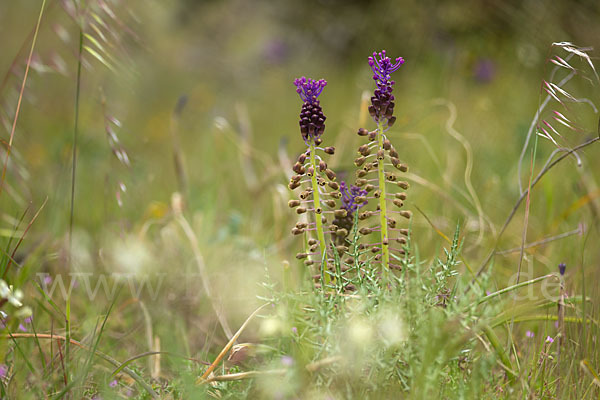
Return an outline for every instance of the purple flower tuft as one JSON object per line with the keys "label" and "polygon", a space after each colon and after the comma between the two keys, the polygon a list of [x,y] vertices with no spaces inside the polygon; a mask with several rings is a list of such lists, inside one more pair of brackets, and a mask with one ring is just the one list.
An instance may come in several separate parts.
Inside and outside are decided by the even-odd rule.
{"label": "purple flower tuft", "polygon": [[380,53],[374,52],[372,56],[368,58],[368,62],[374,73],[373,78],[376,82],[378,87],[383,93],[392,91],[392,87],[395,82],[391,80],[391,73],[396,72],[405,60],[401,57],[396,58],[395,63],[386,55],[386,51],[382,50]]}
{"label": "purple flower tuft", "polygon": [[560,263],[558,266],[560,274],[564,276],[566,269],[566,264],[564,263]]}
{"label": "purple flower tuft", "polygon": [[526,334],[525,334],[527,338],[533,338],[535,336],[533,332],[528,330],[527,332],[526,330]]}
{"label": "purple flower tuft", "polygon": [[324,114],[317,98],[320,95],[327,83],[324,79],[317,80],[309,79],[303,77],[295,80],[293,84],[297,87],[296,91],[304,102],[301,110],[299,123],[301,132],[304,140],[307,146],[311,140],[318,146],[321,142],[321,136],[324,131],[326,118]]}
{"label": "purple flower tuft", "polygon": [[369,114],[378,122],[383,119],[387,119],[388,126],[392,126],[395,121],[393,114],[394,102],[394,97],[392,94],[393,86],[395,82],[391,80],[391,74],[399,69],[404,62],[403,57],[397,57],[394,63],[386,54],[385,49],[378,53],[374,52],[372,56],[368,58],[368,62],[374,74],[372,78],[376,81],[377,87],[371,99],[372,106],[369,106]]}
{"label": "purple flower tuft", "polygon": [[547,336],[546,340],[545,341],[545,342],[550,344],[554,342],[554,340],[551,336]]}
{"label": "purple flower tuft", "polygon": [[295,80],[293,84],[297,87],[296,91],[304,102],[308,102],[313,104],[317,101],[317,97],[320,95],[327,83],[324,79],[317,80],[311,79],[304,77],[302,77]]}
{"label": "purple flower tuft", "polygon": [[109,383],[109,387],[113,388],[117,386],[118,384],[117,380],[115,380],[117,379],[113,380]]}
{"label": "purple flower tuft", "polygon": [[349,189],[345,181],[341,181],[340,184],[340,191],[342,195],[342,208],[346,210],[348,214],[352,214],[359,208],[367,204],[367,201],[361,203],[357,203],[355,199],[359,196],[366,196],[368,192],[360,187],[353,185],[351,185]]}

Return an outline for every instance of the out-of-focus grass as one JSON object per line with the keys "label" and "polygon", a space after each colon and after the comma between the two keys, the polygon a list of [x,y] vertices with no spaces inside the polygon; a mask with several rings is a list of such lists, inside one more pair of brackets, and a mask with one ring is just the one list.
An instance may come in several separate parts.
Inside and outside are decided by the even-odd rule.
{"label": "out-of-focus grass", "polygon": [[[197,277],[183,281],[198,269],[185,237],[172,219],[171,198],[177,188],[171,132],[176,104],[184,94],[188,100],[177,121],[189,186],[184,212],[196,233],[216,298],[233,328],[238,326],[259,303],[255,298],[266,269],[277,282],[284,261],[289,261],[296,277],[300,275],[293,255],[300,244],[288,236],[295,219],[287,207],[286,173],[277,156],[282,146],[291,159],[304,148],[296,124],[300,105],[291,81],[301,74],[329,80],[321,99],[327,118],[327,141],[347,144],[334,167],[351,170],[363,92],[372,89],[371,73],[365,60],[369,53],[383,48],[408,60],[395,78],[398,120],[390,134],[411,171],[429,185],[412,184],[408,208],[419,207],[439,230],[450,238],[458,221],[465,228],[464,260],[476,269],[494,243],[494,237],[518,197],[517,160],[530,122],[540,101],[539,83],[550,73],[546,58],[550,42],[567,39],[582,45],[597,45],[598,27],[591,22],[599,11],[593,3],[572,6],[563,1],[544,8],[537,2],[482,6],[478,2],[423,5],[411,1],[399,6],[393,2],[289,5],[258,2],[254,6],[238,1],[166,4],[156,1],[113,4],[126,25],[136,34],[123,41],[124,49],[112,49],[123,65],[113,73],[87,53],[83,79],[75,209],[74,270],[66,270],[71,142],[73,119],[76,26],[58,2],[50,2],[35,53],[43,67],[59,56],[64,62],[64,74],[33,68],[17,128],[12,159],[26,173],[18,177],[12,167],[7,180],[15,189],[16,196],[1,195],[2,229],[9,229],[31,200],[29,218],[47,196],[49,202],[29,233],[18,256],[25,262],[12,279],[27,291],[26,300],[34,309],[38,331],[62,330],[59,317],[53,325],[35,301],[39,296],[32,285],[36,273],[63,274],[74,272],[152,273],[161,285],[158,298],[131,302],[129,293],[122,293],[109,320],[100,348],[120,361],[153,348],[154,335],[160,339],[161,349],[203,359],[212,357],[226,341]],[[578,170],[571,159],[558,166],[533,192],[527,242],[576,229],[583,221],[589,232],[586,248],[582,236],[573,236],[525,253],[533,261],[530,278],[554,271],[559,261],[569,264],[568,290],[581,294],[582,282],[589,282],[588,295],[596,278],[597,249],[589,245],[597,239],[597,163],[594,147],[583,151],[584,166]],[[35,24],[39,3],[28,1],[0,5],[1,73],[8,71],[13,58]],[[74,337],[83,338],[93,330],[97,317],[108,310],[109,301],[101,295],[91,302],[78,287],[73,298]],[[453,109],[457,113],[454,127],[471,145],[474,168],[470,178],[486,216],[482,242],[477,243],[480,228],[476,209],[464,195],[465,150],[445,129]],[[412,232],[422,258],[431,260],[446,244],[417,211]],[[104,130],[105,113],[123,122],[115,131],[131,160],[131,168],[121,165],[112,154]],[[12,121],[16,88],[22,76],[23,62],[21,58],[0,95],[4,119]],[[493,286],[503,287],[518,265],[518,253],[495,257]],[[523,206],[500,242],[500,250],[520,246]],[[551,142],[541,141],[536,162],[538,167],[553,150]],[[120,207],[115,196],[121,181],[126,187]],[[163,356],[165,376],[177,375],[168,366],[173,360]],[[70,39],[62,42],[56,33],[62,27]],[[521,178],[526,182],[528,157]],[[587,194],[591,202],[578,204]],[[138,368],[150,368],[144,359]]]}

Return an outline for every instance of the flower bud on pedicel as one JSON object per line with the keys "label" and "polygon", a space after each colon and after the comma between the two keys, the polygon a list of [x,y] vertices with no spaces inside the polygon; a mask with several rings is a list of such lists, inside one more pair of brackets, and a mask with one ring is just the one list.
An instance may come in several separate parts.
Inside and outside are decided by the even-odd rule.
{"label": "flower bud on pedicel", "polygon": [[342,181],[340,184],[340,192],[342,196],[341,200],[342,204],[342,211],[345,213],[339,213],[335,214],[336,218],[333,220],[333,224],[341,230],[342,228],[346,234],[345,235],[335,234],[336,243],[343,245],[345,241],[348,232],[352,229],[354,222],[354,216],[356,211],[361,207],[367,204],[366,200],[364,198],[368,193],[364,190],[357,186],[353,185],[348,186],[346,182]]}

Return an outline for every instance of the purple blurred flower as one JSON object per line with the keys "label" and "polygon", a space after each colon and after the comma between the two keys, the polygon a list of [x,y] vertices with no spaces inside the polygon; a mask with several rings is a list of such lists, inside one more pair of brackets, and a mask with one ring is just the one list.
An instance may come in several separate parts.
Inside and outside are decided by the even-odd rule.
{"label": "purple blurred flower", "polygon": [[342,208],[346,210],[348,214],[352,214],[359,208],[367,204],[366,200],[361,203],[356,203],[356,198],[360,196],[366,196],[368,192],[360,187],[353,185],[351,185],[349,189],[345,181],[341,181],[340,184],[340,191],[342,195]]}
{"label": "purple blurred flower", "polygon": [[8,370],[9,370],[7,365],[5,364],[0,364],[0,377],[2,378],[6,378],[8,374]]}
{"label": "purple blurred flower", "polygon": [[550,344],[554,342],[554,339],[552,337],[548,336],[547,337],[545,341],[546,343],[550,343]]}
{"label": "purple blurred flower", "polygon": [[560,263],[558,266],[560,274],[563,276],[564,276],[566,269],[566,264],[564,263]]}
{"label": "purple blurred flower", "polygon": [[479,82],[484,83],[488,83],[494,78],[496,70],[495,64],[492,60],[483,58],[485,59],[479,59],[474,68],[474,73],[475,79]]}
{"label": "purple blurred flower", "polygon": [[109,383],[109,387],[113,388],[117,386],[118,384],[117,380],[115,379],[113,380]]}
{"label": "purple blurred flower", "polygon": [[309,79],[302,77],[295,80],[293,84],[297,87],[296,91],[304,102],[301,110],[299,123],[301,132],[304,140],[307,146],[311,140],[318,146],[321,142],[321,136],[324,132],[325,127],[324,123],[326,119],[319,102],[318,97],[322,92],[327,83],[324,79],[317,80]]}
{"label": "purple blurred flower", "polygon": [[33,316],[32,315],[28,317],[27,317],[24,319],[24,323],[29,324],[31,324],[33,320]]}
{"label": "purple blurred flower", "polygon": [[18,327],[18,331],[19,330],[23,332],[27,332],[27,329],[21,322]]}
{"label": "purple blurred flower", "polygon": [[291,328],[293,334],[296,335],[298,334],[298,331],[297,326],[296,328],[295,326]]}
{"label": "purple blurred flower", "polygon": [[281,357],[281,361],[282,365],[287,366],[285,367],[290,367],[294,364],[294,360],[291,356],[285,355]]}
{"label": "purple blurred flower", "polygon": [[527,338],[533,338],[535,336],[533,332],[528,330],[527,332],[526,330],[526,334],[525,334]]}
{"label": "purple blurred flower", "polygon": [[43,280],[44,284],[46,285],[50,285],[53,281],[52,277],[50,275],[46,275]]}

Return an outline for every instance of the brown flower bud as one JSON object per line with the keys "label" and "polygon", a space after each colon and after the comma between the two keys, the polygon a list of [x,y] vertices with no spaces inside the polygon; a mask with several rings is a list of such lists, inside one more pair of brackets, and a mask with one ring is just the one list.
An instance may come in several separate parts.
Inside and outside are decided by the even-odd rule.
{"label": "brown flower bud", "polygon": [[335,152],[335,148],[331,146],[330,147],[326,147],[325,146],[324,151],[326,154],[333,155]]}
{"label": "brown flower bud", "polygon": [[305,173],[305,169],[303,165],[300,163],[298,162],[294,164],[292,168],[294,172],[295,172],[298,174],[303,174]]}
{"label": "brown flower bud", "polygon": [[[342,197],[342,196],[341,192],[337,191],[335,192],[331,192],[329,193],[331,197],[336,198],[338,199]],[[330,187],[332,183],[334,183],[335,182],[330,182]],[[337,188],[336,186],[336,189],[339,188],[339,184]]]}
{"label": "brown flower bud", "polygon": [[343,218],[347,216],[347,210],[344,209],[334,210],[334,214],[336,218]]}
{"label": "brown flower bud", "polygon": [[291,233],[294,235],[298,235],[304,233],[304,229],[299,229],[295,227],[295,229],[294,227],[291,231]]}
{"label": "brown flower bud", "polygon": [[333,224],[332,223],[329,227],[329,230],[333,232],[337,231],[339,227],[337,225]]}
{"label": "brown flower bud", "polygon": [[314,261],[312,260],[305,260],[304,263],[304,265],[309,266],[313,265],[314,263]]}
{"label": "brown flower bud", "polygon": [[299,196],[302,200],[304,200],[310,196],[311,192],[310,190],[306,190],[302,192],[301,192]]}
{"label": "brown flower bud", "polygon": [[408,170],[408,165],[403,163],[400,163],[394,166],[399,170],[403,172],[407,172]]}
{"label": "brown flower bud", "polygon": [[409,234],[409,230],[407,229],[401,229],[399,230],[400,234],[401,234],[405,236],[408,236]]}
{"label": "brown flower bud", "polygon": [[404,192],[400,192],[402,193],[396,193],[395,196],[397,199],[404,200],[407,198],[407,194]]}
{"label": "brown flower bud", "polygon": [[370,154],[370,150],[368,145],[366,144],[362,145],[358,148],[358,153],[362,154],[361,155],[366,157],[366,156]]}
{"label": "brown flower bud", "polygon": [[386,180],[393,182],[396,181],[397,178],[396,177],[393,173],[389,172],[385,174]]}
{"label": "brown flower bud", "polygon": [[371,131],[373,132],[369,132],[369,139],[370,141],[374,141],[377,137],[377,131]]}
{"label": "brown flower bud", "polygon": [[360,220],[364,220],[368,218],[373,215],[373,213],[369,211],[364,211],[366,212],[359,213],[358,217],[359,219]]}
{"label": "brown flower bud", "polygon": [[360,187],[360,186],[364,186],[367,182],[367,180],[365,179],[357,179],[355,183],[356,183],[356,185]]}
{"label": "brown flower bud", "polygon": [[300,207],[296,208],[296,210],[297,214],[301,214],[306,213],[307,209],[304,207]]}
{"label": "brown flower bud", "polygon": [[318,177],[317,181],[318,185],[323,186],[325,186],[327,184],[326,180],[320,177]]}
{"label": "brown flower bud", "polygon": [[360,169],[356,171],[356,176],[360,178],[361,178],[367,175],[367,173],[364,169]]}
{"label": "brown flower bud", "polygon": [[391,143],[389,139],[385,139],[383,142],[383,148],[386,150],[390,150],[391,147]]}
{"label": "brown flower bud", "polygon": [[328,178],[328,179],[332,181],[336,179],[336,175],[331,169],[327,169],[326,168],[325,173]]}
{"label": "brown flower bud", "polygon": [[335,232],[336,236],[340,237],[344,237],[348,235],[348,231],[346,229],[342,228],[340,229],[339,229]]}
{"label": "brown flower bud", "polygon": [[334,190],[338,190],[339,188],[339,184],[336,182],[330,181],[328,184],[329,187]]}
{"label": "brown flower bud", "polygon": [[365,245],[361,243],[360,245],[359,243],[358,250],[360,251],[364,250],[366,247],[366,245]]}
{"label": "brown flower bud", "polygon": [[290,182],[299,182],[301,180],[302,176],[300,175],[293,175],[290,180]]}
{"label": "brown flower bud", "polygon": [[374,190],[375,186],[371,184],[367,184],[364,188],[367,192],[370,192]]}
{"label": "brown flower bud", "polygon": [[321,207],[317,207],[316,209],[315,207],[315,213],[318,215],[322,214],[322,210],[323,211]]}
{"label": "brown flower bud", "polygon": [[395,116],[391,116],[388,120],[388,127],[392,127],[394,124],[396,120],[396,117]]}
{"label": "brown flower bud", "polygon": [[348,251],[349,250],[348,247],[347,247],[343,245],[338,245],[340,246],[336,246],[336,250],[340,253],[344,253]]}
{"label": "brown flower bud", "polygon": [[401,244],[405,244],[407,243],[407,239],[404,237],[399,237],[395,239],[396,241],[397,242]]}
{"label": "brown flower bud", "polygon": [[335,200],[331,199],[326,199],[328,200],[323,200],[323,203],[327,205],[328,207],[333,208],[337,205],[336,204]]}
{"label": "brown flower bud", "polygon": [[364,156],[360,156],[362,157],[359,157],[354,160],[354,164],[357,166],[361,166],[364,162],[366,158]]}
{"label": "brown flower bud", "polygon": [[308,177],[312,177],[314,175],[314,171],[315,172],[313,167],[311,166],[309,166],[306,172],[306,174]]}
{"label": "brown flower bud", "polygon": [[321,160],[320,162],[319,160],[319,169],[322,173],[323,172],[327,169],[327,165],[325,161]]}
{"label": "brown flower bud", "polygon": [[396,221],[394,219],[390,218],[388,218],[387,223],[390,228],[394,228],[396,225]]}
{"label": "brown flower bud", "polygon": [[362,128],[360,128],[357,133],[360,136],[366,136],[368,135],[368,131],[366,129]]}
{"label": "brown flower bud", "polygon": [[376,246],[375,246],[371,248],[371,252],[373,253],[377,253],[377,252],[381,251],[381,248]]}
{"label": "brown flower bud", "polygon": [[298,253],[296,256],[297,259],[303,259],[308,257],[308,254],[306,253]]}
{"label": "brown flower bud", "polygon": [[381,160],[385,160],[384,159],[385,154],[383,149],[379,149],[381,150],[378,150],[377,155],[377,159],[381,161]]}
{"label": "brown flower bud", "polygon": [[412,213],[411,211],[403,210],[405,211],[400,211],[400,215],[401,215],[406,218],[409,219],[412,217]]}
{"label": "brown flower bud", "polygon": [[312,246],[318,243],[318,241],[316,239],[312,238],[310,238],[307,243],[308,243],[309,246]]}
{"label": "brown flower bud", "polygon": [[294,208],[300,205],[301,202],[298,200],[293,199],[288,201],[288,205],[290,208]]}
{"label": "brown flower bud", "polygon": [[295,226],[299,229],[303,229],[307,227],[309,225],[305,222],[297,222]]}
{"label": "brown flower bud", "polygon": [[314,244],[316,245],[311,246],[309,249],[310,252],[313,253],[317,251],[318,247],[318,245]]}
{"label": "brown flower bud", "polygon": [[381,194],[381,190],[376,190],[374,193],[374,197],[376,198],[380,198]]}
{"label": "brown flower bud", "polygon": [[302,153],[298,158],[298,163],[303,164],[304,164],[304,161],[305,163],[307,157],[306,153]]}
{"label": "brown flower bud", "polygon": [[376,115],[376,110],[374,106],[373,105],[369,105],[368,108],[369,113],[371,117],[375,117]]}
{"label": "brown flower bud", "polygon": [[380,261],[382,257],[381,253],[380,252],[379,254],[377,254],[374,258],[375,261]]}
{"label": "brown flower bud", "polygon": [[400,200],[398,199],[394,199],[392,203],[398,207],[403,207],[404,203]]}
{"label": "brown flower bud", "polygon": [[293,190],[299,187],[300,185],[300,183],[298,182],[291,182],[288,184],[288,188],[291,190]]}
{"label": "brown flower bud", "polygon": [[355,198],[355,203],[356,203],[360,204],[365,202],[366,201],[366,197],[364,196],[358,196],[356,197]]}
{"label": "brown flower bud", "polygon": [[405,190],[409,188],[410,186],[408,182],[404,181],[400,181],[396,183],[398,184],[397,185],[401,188]]}
{"label": "brown flower bud", "polygon": [[390,157],[399,158],[399,155],[393,146],[390,149],[389,153]]}
{"label": "brown flower bud", "polygon": [[359,229],[359,233],[363,235],[367,235],[371,233],[372,233],[372,229],[367,227],[362,227],[364,228]]}

